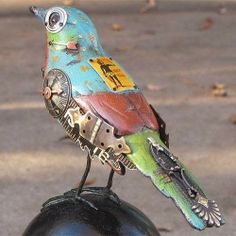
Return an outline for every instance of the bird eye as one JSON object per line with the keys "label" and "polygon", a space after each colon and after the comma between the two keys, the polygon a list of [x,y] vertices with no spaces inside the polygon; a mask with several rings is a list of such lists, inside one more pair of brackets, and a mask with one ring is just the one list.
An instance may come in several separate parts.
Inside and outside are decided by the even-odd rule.
{"label": "bird eye", "polygon": [[56,12],[52,13],[49,17],[49,25],[50,27],[54,27],[59,21],[60,20],[60,16],[58,12]]}
{"label": "bird eye", "polygon": [[67,14],[64,9],[63,9],[59,7],[55,7],[50,9],[49,9],[45,17],[45,25],[48,31],[52,33],[56,33],[62,30],[62,29],[65,25],[67,20]]}

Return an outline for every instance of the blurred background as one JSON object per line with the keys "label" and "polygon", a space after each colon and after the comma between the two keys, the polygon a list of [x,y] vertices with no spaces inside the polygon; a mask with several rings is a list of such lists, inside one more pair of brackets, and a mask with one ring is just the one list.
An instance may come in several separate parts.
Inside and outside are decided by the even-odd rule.
{"label": "blurred background", "polygon": [[[190,228],[180,213],[174,206],[172,202],[161,195],[146,178],[136,171],[129,171],[125,177],[115,176],[113,190],[123,199],[138,207],[152,220],[163,235],[176,235],[231,236],[236,235],[236,160],[236,32],[235,28],[236,16],[236,1],[196,0],[161,0],[157,1],[133,0],[21,0],[0,0],[0,77],[1,81],[0,94],[0,235],[5,236],[21,235],[27,225],[39,211],[42,203],[51,197],[62,193],[77,186],[83,173],[86,161],[86,154],[68,140],[61,139],[65,134],[63,129],[47,112],[40,94],[42,83],[40,68],[43,62],[45,38],[45,27],[28,12],[28,6],[33,5],[47,7],[55,5],[75,5],[89,14],[97,27],[104,48],[119,62],[124,65],[142,89],[148,100],[161,114],[167,124],[167,129],[170,134],[170,143],[172,151],[187,165],[200,180],[210,196],[217,201],[225,216],[227,224],[219,229],[208,229],[200,233]],[[108,175],[108,169],[95,160],[89,178],[90,184],[104,185]]]}

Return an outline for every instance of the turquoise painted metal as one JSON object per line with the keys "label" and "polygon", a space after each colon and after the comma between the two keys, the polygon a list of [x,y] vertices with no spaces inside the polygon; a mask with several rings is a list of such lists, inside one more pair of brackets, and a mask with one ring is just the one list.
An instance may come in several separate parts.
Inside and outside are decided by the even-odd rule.
{"label": "turquoise painted metal", "polygon": [[[59,33],[54,33],[47,31],[47,40],[52,43],[47,49],[47,56],[45,66],[45,72],[49,71],[54,68],[57,68],[62,70],[70,77],[72,86],[72,95],[75,97],[81,95],[87,95],[99,92],[111,92],[109,88],[99,74],[94,70],[89,62],[89,59],[103,56],[106,57],[111,57],[102,49],[97,32],[92,22],[88,16],[80,10],[72,8],[62,8],[66,10],[67,16],[67,22],[63,29]],[[67,42],[78,43],[78,47],[79,53],[76,53],[76,50],[66,48]],[[128,92],[129,90],[124,91]]]}
{"label": "turquoise painted metal", "polygon": [[189,223],[196,229],[201,230],[207,227],[224,225],[224,220],[215,201],[209,199],[196,180],[188,170],[170,151],[168,147],[168,137],[165,132],[165,125],[157,112],[150,106],[129,74],[103,50],[96,29],[88,16],[78,9],[66,7],[53,7],[46,10],[32,6],[31,10],[45,25],[47,33],[46,56],[44,68],[44,89],[43,93],[46,105],[51,115],[58,120],[75,143],[79,144],[83,150],[87,150],[91,158],[97,157],[104,164],[111,165],[111,179],[115,170],[119,174],[124,174],[126,169],[141,171],[145,176],[149,177],[155,186],[167,197],[171,198],[184,215]]}

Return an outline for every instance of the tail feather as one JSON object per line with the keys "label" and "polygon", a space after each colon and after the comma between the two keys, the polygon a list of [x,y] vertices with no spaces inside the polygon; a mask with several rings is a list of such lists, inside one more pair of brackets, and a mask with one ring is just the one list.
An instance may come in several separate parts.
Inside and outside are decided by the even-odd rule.
{"label": "tail feather", "polygon": [[191,226],[199,230],[203,230],[205,228],[214,226],[218,227],[225,223],[215,201],[209,199],[200,187],[195,178],[177,158],[171,154],[155,132],[150,130],[146,130],[137,134],[126,136],[126,140],[130,147],[131,147],[132,153],[127,155],[128,157],[144,175],[150,177],[154,185],[167,197],[171,198],[184,215]]}

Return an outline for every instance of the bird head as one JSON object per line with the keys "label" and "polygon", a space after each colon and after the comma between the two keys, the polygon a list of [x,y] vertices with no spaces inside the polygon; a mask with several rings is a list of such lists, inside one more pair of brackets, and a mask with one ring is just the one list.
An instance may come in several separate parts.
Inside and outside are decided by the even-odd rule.
{"label": "bird head", "polygon": [[69,54],[80,54],[81,58],[87,59],[93,56],[97,56],[101,54],[102,50],[96,30],[92,22],[88,16],[84,13],[76,8],[66,7],[52,7],[47,9],[40,8],[33,6],[29,9],[38,19],[44,23],[47,34],[47,46],[50,54],[50,51],[63,51]]}

